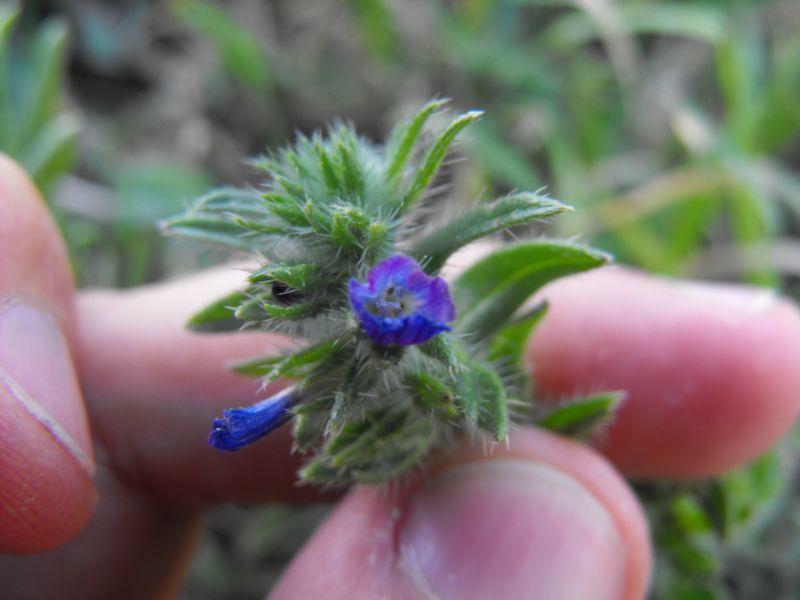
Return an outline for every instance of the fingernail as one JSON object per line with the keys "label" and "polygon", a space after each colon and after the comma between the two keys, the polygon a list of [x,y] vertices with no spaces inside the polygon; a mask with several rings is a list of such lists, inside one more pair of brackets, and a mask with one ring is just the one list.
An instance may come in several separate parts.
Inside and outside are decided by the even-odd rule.
{"label": "fingernail", "polygon": [[765,312],[775,305],[778,298],[777,293],[771,289],[729,284],[719,284],[696,282],[677,282],[672,284],[679,293],[696,301],[703,302],[718,308],[728,309],[735,312],[756,313]]}
{"label": "fingernail", "polygon": [[417,493],[411,500],[408,517],[399,537],[400,568],[407,574],[424,597],[445,599],[458,598],[524,598],[617,600],[621,595],[624,578],[625,558],[621,537],[610,515],[595,497],[572,477],[546,464],[516,459],[499,459],[467,464],[447,471]]}
{"label": "fingernail", "polygon": [[4,303],[0,302],[0,393],[5,393],[22,406],[25,411],[42,425],[49,435],[71,455],[90,476],[95,472],[88,426],[79,388],[66,342],[55,319],[45,310],[27,303],[12,300]]}

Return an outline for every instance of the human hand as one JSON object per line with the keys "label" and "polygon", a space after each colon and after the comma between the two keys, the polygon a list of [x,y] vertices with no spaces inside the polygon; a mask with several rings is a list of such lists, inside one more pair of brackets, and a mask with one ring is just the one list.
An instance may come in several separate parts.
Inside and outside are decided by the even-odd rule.
{"label": "human hand", "polygon": [[[75,298],[61,241],[37,193],[15,165],[0,159],[0,504],[0,574],[5,598],[169,598],[177,595],[203,510],[221,502],[300,501],[315,497],[314,490],[293,486],[298,458],[291,456],[287,429],[236,455],[216,453],[205,444],[209,421],[225,407],[252,402],[258,386],[227,371],[226,360],[260,354],[287,341],[262,333],[198,336],[182,330],[188,315],[236,285],[237,272],[206,274],[175,283],[122,292],[90,292]],[[378,488],[353,489],[287,570],[273,598],[404,598],[408,597],[636,599],[643,596],[651,568],[646,525],[633,495],[611,465],[592,449],[541,431],[521,427],[512,434],[510,447],[490,452],[467,444],[434,467],[429,478],[389,494]],[[610,268],[557,283],[545,291],[553,307],[531,343],[529,355],[541,394],[554,397],[597,389],[627,389],[630,394],[601,448],[623,471],[639,476],[697,477],[727,470],[757,455],[789,427],[800,402],[800,317],[786,302],[743,288],[679,285]]]}

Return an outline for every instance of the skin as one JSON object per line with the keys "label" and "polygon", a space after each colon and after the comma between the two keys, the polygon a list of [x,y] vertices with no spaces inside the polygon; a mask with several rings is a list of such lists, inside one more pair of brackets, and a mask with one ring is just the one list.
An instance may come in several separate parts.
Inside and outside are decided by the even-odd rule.
{"label": "skin", "polygon": [[[335,511],[288,568],[272,597],[281,598],[535,597],[568,598],[643,598],[651,572],[650,542],[641,510],[619,471],[639,477],[697,478],[729,470],[763,451],[789,428],[800,407],[800,316],[789,303],[746,288],[680,284],[622,270],[608,269],[554,284],[542,292],[553,306],[526,353],[541,395],[553,403],[571,393],[611,388],[628,390],[625,405],[596,450],[535,429],[517,428],[507,447],[486,448],[468,440],[438,460],[425,477],[386,488],[355,488],[339,500]],[[8,598],[176,598],[195,544],[203,511],[224,502],[306,501],[321,498],[313,489],[295,486],[294,473],[300,459],[291,453],[287,427],[237,455],[214,452],[204,443],[210,421],[225,407],[247,404],[260,397],[257,384],[230,374],[225,362],[285,347],[290,341],[262,333],[198,336],[182,330],[188,315],[238,284],[242,273],[225,270],[125,292],[97,291],[75,294],[61,239],[37,191],[16,164],[0,157],[0,463],[0,578]]]}

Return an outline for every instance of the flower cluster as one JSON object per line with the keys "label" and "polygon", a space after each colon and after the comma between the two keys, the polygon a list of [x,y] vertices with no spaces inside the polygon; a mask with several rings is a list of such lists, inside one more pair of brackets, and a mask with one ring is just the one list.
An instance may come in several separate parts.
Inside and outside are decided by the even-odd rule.
{"label": "flower cluster", "polygon": [[606,256],[573,244],[540,240],[515,244],[481,260],[448,285],[438,273],[453,252],[477,239],[561,213],[569,207],[537,193],[515,192],[465,211],[438,229],[430,228],[417,208],[433,201],[426,193],[457,134],[482,116],[480,110],[461,114],[431,136],[423,135],[435,115],[443,114],[443,100],[426,104],[414,117],[394,129],[386,145],[373,145],[342,124],[322,135],[300,136],[294,145],[253,163],[268,175],[261,189],[219,189],[199,199],[193,207],[163,224],[172,233],[251,252],[265,263],[248,275],[246,287],[225,296],[193,317],[189,325],[198,332],[233,331],[246,327],[279,332],[305,341],[297,351],[247,361],[234,367],[238,372],[260,378],[265,386],[279,380],[293,380],[293,386],[252,406],[225,410],[213,423],[209,443],[219,450],[238,451],[291,420],[296,449],[310,455],[300,479],[328,485],[383,482],[407,472],[459,431],[470,430],[497,441],[505,441],[509,427],[509,402],[523,398],[530,388],[517,366],[527,336],[543,313],[515,315],[532,293],[553,278],[603,265]]}
{"label": "flower cluster", "polygon": [[[440,277],[428,277],[415,261],[407,256],[395,255],[380,262],[368,273],[366,285],[352,278],[349,283],[349,295],[353,310],[363,330],[373,343],[386,346],[420,344],[440,333],[450,330],[448,324],[455,318],[455,311],[446,282]],[[219,450],[236,451],[264,437],[294,417],[291,409],[300,399],[297,388],[290,388],[249,407],[224,410],[222,418],[213,421],[209,444]]]}

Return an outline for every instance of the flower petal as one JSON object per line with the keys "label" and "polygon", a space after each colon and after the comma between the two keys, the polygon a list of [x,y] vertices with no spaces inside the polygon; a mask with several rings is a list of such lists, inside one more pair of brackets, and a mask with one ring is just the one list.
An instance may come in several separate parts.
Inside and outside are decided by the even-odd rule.
{"label": "flower petal", "polygon": [[[367,275],[367,285],[352,278],[349,283],[349,295],[353,311],[366,335],[377,345],[409,345],[422,343],[450,328],[447,324],[455,318],[455,311],[446,281],[440,277],[431,277],[424,273],[417,262],[406,256],[394,255],[375,265]],[[399,309],[404,306],[409,307],[404,315]]]}
{"label": "flower petal", "polygon": [[299,400],[295,388],[288,388],[269,398],[249,407],[224,410],[222,418],[213,420],[212,430],[209,436],[209,444],[216,449],[228,451],[236,451],[266,436],[292,418],[293,414],[291,409]]}

